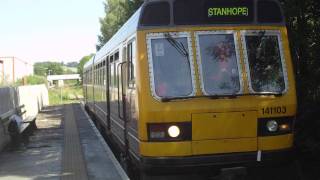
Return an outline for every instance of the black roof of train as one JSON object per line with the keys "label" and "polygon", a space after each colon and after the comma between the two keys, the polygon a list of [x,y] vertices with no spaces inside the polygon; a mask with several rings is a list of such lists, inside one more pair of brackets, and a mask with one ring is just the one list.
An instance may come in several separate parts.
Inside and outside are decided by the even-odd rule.
{"label": "black roof of train", "polygon": [[[105,56],[112,52],[114,48],[133,34],[138,30],[143,29],[148,29],[168,27],[185,26],[226,26],[249,25],[285,25],[285,21],[280,4],[277,0],[145,0],[143,4],[129,19],[119,30],[96,54],[85,66],[85,68],[93,64],[99,63]],[[206,16],[209,8],[216,8],[214,7],[225,8],[247,8],[251,13],[249,17],[243,17],[239,16],[229,17],[225,16],[210,18]]]}
{"label": "black roof of train", "polygon": [[[139,18],[138,29],[149,27],[150,28],[160,26],[188,26],[197,25],[195,26],[204,25],[231,25],[242,24],[254,25],[261,24],[284,25],[285,22],[280,4],[278,0],[145,0],[144,4],[142,5],[141,14]],[[223,16],[212,18],[208,18],[207,11],[209,7],[232,8],[247,7],[251,11],[249,15],[251,17],[231,16],[229,17]]]}

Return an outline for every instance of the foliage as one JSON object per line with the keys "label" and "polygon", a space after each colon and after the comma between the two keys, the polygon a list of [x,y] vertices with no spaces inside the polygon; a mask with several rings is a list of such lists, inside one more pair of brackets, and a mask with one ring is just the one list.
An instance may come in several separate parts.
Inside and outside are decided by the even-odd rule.
{"label": "foliage", "polygon": [[77,67],[79,63],[77,62],[70,62],[65,65],[68,67],[72,67],[76,68]]}
{"label": "foliage", "polygon": [[63,74],[63,65],[62,67],[61,63],[53,62],[39,62],[34,64],[34,74],[40,76],[45,76],[50,74],[51,75],[59,75]]}
{"label": "foliage", "polygon": [[297,90],[298,94],[299,114],[296,124],[296,144],[300,152],[309,152],[306,154],[317,154],[320,150],[320,136],[319,132],[320,126],[319,112],[320,96],[320,63],[319,59],[320,55],[320,0],[280,0],[286,13],[288,32],[290,41],[293,60],[296,70]]}
{"label": "foliage", "polygon": [[84,56],[80,61],[77,67],[77,71],[80,75],[82,80],[83,72],[83,68],[86,62],[87,62],[91,59],[90,58],[94,56],[94,54],[89,54],[91,55]]}
{"label": "foliage", "polygon": [[[33,85],[42,84],[46,84],[47,82],[46,78],[42,76],[32,75],[26,77],[24,78],[26,79],[23,78],[18,80],[16,83],[17,86],[26,85]],[[23,81],[25,80],[25,82]]]}
{"label": "foliage", "polygon": [[105,12],[106,14],[104,18],[100,18],[100,22],[101,26],[100,30],[102,34],[98,36],[99,41],[97,45],[97,50],[98,50],[112,37],[129,18],[139,7],[143,2],[143,0],[105,0],[104,4],[105,6]]}
{"label": "foliage", "polygon": [[63,70],[63,74],[76,74],[77,72],[77,68],[65,66],[62,66]]}
{"label": "foliage", "polygon": [[287,25],[289,32],[292,53],[296,67],[297,73],[296,73],[298,82],[297,86],[299,95],[299,103],[312,102],[316,103],[320,101],[320,84],[318,80],[320,77],[320,62],[318,59],[320,56],[320,0],[282,0],[283,7],[284,7],[287,19]]}

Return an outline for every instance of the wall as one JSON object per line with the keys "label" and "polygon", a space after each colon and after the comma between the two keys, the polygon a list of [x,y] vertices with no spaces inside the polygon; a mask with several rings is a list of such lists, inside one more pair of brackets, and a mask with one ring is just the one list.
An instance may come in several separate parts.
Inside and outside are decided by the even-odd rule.
{"label": "wall", "polygon": [[[27,112],[24,116],[24,117],[29,116],[36,116],[40,110],[44,107],[49,105],[48,95],[48,91],[45,85],[35,85],[33,86],[21,86],[16,88],[12,87],[8,87],[0,88],[0,114],[2,114],[19,106],[24,104],[25,105],[25,109]],[[8,135],[4,130],[7,129],[7,125],[5,128],[1,122],[0,123],[0,151],[2,150],[4,146],[8,143],[10,139]]]}
{"label": "wall", "polygon": [[40,110],[44,107],[49,105],[48,91],[46,86],[44,85],[35,85],[33,86],[21,86],[17,88],[17,92],[19,96],[19,104],[22,105],[24,104],[27,111],[26,115],[29,116],[33,116],[37,115]]}

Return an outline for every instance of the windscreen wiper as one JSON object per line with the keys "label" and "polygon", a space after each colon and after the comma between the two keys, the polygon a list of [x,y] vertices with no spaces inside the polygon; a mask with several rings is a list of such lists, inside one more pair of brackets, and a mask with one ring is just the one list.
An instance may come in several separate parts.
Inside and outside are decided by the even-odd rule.
{"label": "windscreen wiper", "polygon": [[189,56],[189,54],[187,50],[183,44],[183,43],[178,41],[171,36],[170,33],[165,33],[164,35],[167,41],[182,55],[188,58]]}

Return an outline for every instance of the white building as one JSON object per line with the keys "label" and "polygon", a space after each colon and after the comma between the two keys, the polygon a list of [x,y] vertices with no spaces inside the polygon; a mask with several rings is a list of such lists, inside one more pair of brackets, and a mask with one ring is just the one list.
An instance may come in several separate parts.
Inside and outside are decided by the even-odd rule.
{"label": "white building", "polygon": [[80,81],[81,79],[80,74],[67,74],[63,75],[51,75],[47,76],[47,81],[49,82],[49,86],[52,86],[54,81],[58,81],[58,87],[63,87],[64,85],[64,81],[67,80],[76,80]]}
{"label": "white building", "polygon": [[33,66],[32,64],[28,62],[15,57],[0,57],[0,84],[5,83],[12,83],[17,81],[17,80],[29,75],[32,75],[33,73]]}

